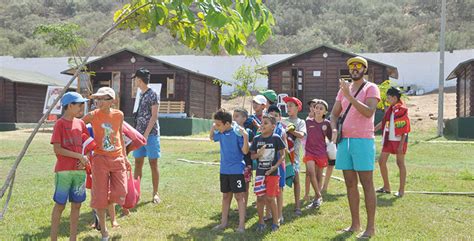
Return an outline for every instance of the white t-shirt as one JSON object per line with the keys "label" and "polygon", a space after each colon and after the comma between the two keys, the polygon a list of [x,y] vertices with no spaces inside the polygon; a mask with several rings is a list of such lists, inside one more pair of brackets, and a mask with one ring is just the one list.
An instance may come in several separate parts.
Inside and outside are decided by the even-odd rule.
{"label": "white t-shirt", "polygon": [[400,136],[396,136],[395,133],[394,117],[394,113],[392,112],[390,117],[389,130],[389,136],[388,140],[391,141],[401,141],[401,137]]}

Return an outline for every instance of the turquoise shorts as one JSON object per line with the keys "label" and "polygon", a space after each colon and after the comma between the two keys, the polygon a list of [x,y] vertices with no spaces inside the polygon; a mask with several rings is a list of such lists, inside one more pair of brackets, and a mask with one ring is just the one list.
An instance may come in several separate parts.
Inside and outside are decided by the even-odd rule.
{"label": "turquoise shorts", "polygon": [[160,136],[150,135],[147,140],[147,144],[132,152],[135,159],[136,158],[148,157],[148,159],[157,159],[161,157],[160,146]]}
{"label": "turquoise shorts", "polygon": [[61,205],[65,205],[68,200],[75,203],[82,203],[86,198],[86,190],[85,186],[86,172],[83,170],[78,170],[72,171],[62,171],[56,172],[55,181],[55,192],[53,198],[55,202]]}
{"label": "turquoise shorts", "polygon": [[367,171],[373,171],[375,164],[375,144],[374,139],[364,138],[343,138],[337,146],[336,164],[335,168],[339,170]]}

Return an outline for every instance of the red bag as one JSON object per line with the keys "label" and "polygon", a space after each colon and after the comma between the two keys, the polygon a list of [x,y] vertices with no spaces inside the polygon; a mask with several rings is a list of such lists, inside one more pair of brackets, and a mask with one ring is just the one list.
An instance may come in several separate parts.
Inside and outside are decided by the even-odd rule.
{"label": "red bag", "polygon": [[[83,145],[82,150],[82,155],[88,155],[90,162],[91,162],[93,150],[97,147],[97,145],[94,139],[90,136],[84,133],[82,133],[82,141]],[[85,168],[86,172],[86,187],[87,189],[91,189],[92,184],[92,180],[91,163],[89,163],[88,163]]]}
{"label": "red bag", "polygon": [[126,122],[123,122],[123,127],[122,125],[124,136],[124,140],[126,147],[126,149],[127,153],[128,153],[141,147],[145,145],[146,145],[146,141],[145,137],[134,128]]}
{"label": "red bag", "polygon": [[128,209],[135,207],[139,200],[140,196],[140,176],[136,179],[134,179],[131,171],[126,171],[129,173],[127,183],[127,194],[125,198],[125,202],[122,207]]}

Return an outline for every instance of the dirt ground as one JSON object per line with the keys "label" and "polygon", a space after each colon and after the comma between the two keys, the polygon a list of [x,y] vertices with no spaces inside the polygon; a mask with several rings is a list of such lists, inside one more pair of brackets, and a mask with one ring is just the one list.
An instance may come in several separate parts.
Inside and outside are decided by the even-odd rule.
{"label": "dirt ground", "polygon": [[[438,106],[438,93],[431,93],[420,96],[409,96],[407,103],[407,107],[409,108],[409,112],[412,128],[418,130],[429,130],[437,127]],[[456,118],[456,93],[449,89],[449,92],[444,94],[444,119]],[[222,99],[222,107],[228,110],[232,110],[237,107],[242,107],[243,97],[239,97],[228,100]],[[246,96],[245,106],[246,110],[250,110],[251,102],[251,98]]]}

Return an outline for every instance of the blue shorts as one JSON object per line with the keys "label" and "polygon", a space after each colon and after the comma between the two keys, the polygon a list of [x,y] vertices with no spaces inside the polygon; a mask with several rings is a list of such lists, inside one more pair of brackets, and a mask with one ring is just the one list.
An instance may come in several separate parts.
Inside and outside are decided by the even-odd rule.
{"label": "blue shorts", "polygon": [[68,200],[75,203],[82,203],[86,198],[86,190],[85,186],[86,172],[83,170],[74,170],[76,171],[70,170],[72,171],[62,171],[56,172],[55,179],[55,192],[53,198],[55,202],[61,205],[65,205]]}
{"label": "blue shorts", "polygon": [[279,187],[282,188],[285,186],[286,182],[286,171],[284,170],[282,165],[279,165],[278,169],[278,173],[280,177],[279,182]]}
{"label": "blue shorts", "polygon": [[364,138],[343,138],[337,146],[336,164],[335,168],[339,170],[369,171],[373,171],[375,163],[375,144],[374,139]]}
{"label": "blue shorts", "polygon": [[133,157],[136,158],[140,158],[147,157],[150,159],[156,159],[161,157],[160,148],[160,140],[159,136],[150,135],[147,140],[147,144],[134,151],[133,152]]}

